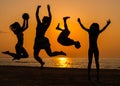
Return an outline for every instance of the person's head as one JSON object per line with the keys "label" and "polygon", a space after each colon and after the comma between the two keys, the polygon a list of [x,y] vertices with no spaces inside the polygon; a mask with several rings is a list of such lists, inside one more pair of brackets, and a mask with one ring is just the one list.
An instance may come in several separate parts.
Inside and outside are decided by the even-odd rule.
{"label": "person's head", "polygon": [[79,41],[77,41],[76,43],[75,41],[75,46],[76,48],[80,48],[81,46]]}
{"label": "person's head", "polygon": [[19,33],[20,29],[20,24],[17,22],[14,23],[10,25],[10,29],[16,34]]}
{"label": "person's head", "polygon": [[90,31],[93,32],[98,32],[99,30],[99,24],[97,23],[93,23],[90,27]]}
{"label": "person's head", "polygon": [[49,18],[48,16],[44,16],[42,20],[42,23],[44,23],[48,22]]}

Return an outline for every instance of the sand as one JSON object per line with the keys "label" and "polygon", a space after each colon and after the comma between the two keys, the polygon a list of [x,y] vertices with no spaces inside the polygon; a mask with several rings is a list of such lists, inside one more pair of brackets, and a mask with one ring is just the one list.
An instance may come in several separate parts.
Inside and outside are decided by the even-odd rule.
{"label": "sand", "polygon": [[92,79],[90,82],[87,78],[87,69],[69,68],[49,68],[47,67],[43,69],[41,69],[38,67],[31,67],[13,66],[0,66],[0,86],[120,86],[120,70],[114,69],[101,69],[100,72],[100,81],[97,81],[96,78],[96,73],[94,69],[92,71]]}

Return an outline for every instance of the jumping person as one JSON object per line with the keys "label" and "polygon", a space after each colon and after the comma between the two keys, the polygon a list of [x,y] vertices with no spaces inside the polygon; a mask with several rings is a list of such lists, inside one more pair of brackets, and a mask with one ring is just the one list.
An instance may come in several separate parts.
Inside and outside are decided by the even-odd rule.
{"label": "jumping person", "polygon": [[37,7],[36,14],[37,25],[36,30],[36,34],[34,46],[34,58],[41,64],[41,68],[43,68],[44,63],[45,64],[42,60],[40,56],[39,58],[39,53],[41,49],[45,49],[46,53],[50,56],[65,55],[67,55],[62,51],[58,51],[52,52],[50,46],[49,40],[46,36],[45,38],[45,33],[50,25],[52,17],[50,9],[50,7],[48,4],[47,7],[49,16],[44,16],[41,22],[41,19],[40,21],[39,14],[39,8],[41,7],[40,5]]}
{"label": "jumping person", "polygon": [[90,80],[91,79],[90,74],[92,61],[93,55],[94,54],[95,61],[96,65],[97,73],[97,80],[99,80],[99,52],[97,44],[97,40],[100,33],[104,31],[111,22],[112,21],[108,20],[107,23],[103,28],[103,29],[100,30],[99,28],[99,24],[95,23],[93,23],[90,27],[90,29],[85,28],[81,22],[79,17],[78,19],[78,22],[82,28],[83,29],[88,32],[89,36],[89,44],[88,57],[89,62],[88,63],[88,79]]}
{"label": "jumping person", "polygon": [[27,52],[23,46],[23,42],[24,40],[23,36],[24,36],[23,32],[28,28],[28,23],[29,15],[26,13],[24,13],[22,17],[23,19],[23,23],[22,28],[18,22],[16,22],[10,25],[10,28],[17,37],[18,41],[15,47],[16,53],[13,53],[9,51],[2,52],[2,53],[7,54],[13,57],[13,60],[17,59],[18,60],[22,58],[27,58],[28,57],[28,53]]}
{"label": "jumping person", "polygon": [[66,20],[71,17],[65,17],[63,18],[64,22],[64,28],[66,29],[62,29],[59,27],[59,23],[58,26],[57,25],[56,29],[62,31],[59,36],[57,40],[59,43],[65,46],[69,46],[74,45],[76,49],[77,48],[80,48],[80,42],[79,41],[75,41],[71,39],[68,37],[70,33],[70,30],[69,32]]}

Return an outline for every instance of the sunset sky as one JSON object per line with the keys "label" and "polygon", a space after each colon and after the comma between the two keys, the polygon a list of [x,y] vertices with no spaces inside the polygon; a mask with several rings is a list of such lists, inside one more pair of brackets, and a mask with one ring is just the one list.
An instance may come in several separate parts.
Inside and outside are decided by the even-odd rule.
{"label": "sunset sky", "polygon": [[[46,37],[48,37],[50,41],[52,51],[56,51],[57,50],[66,52],[68,57],[78,57],[80,58],[87,57],[88,49],[88,33],[86,32],[80,27],[78,21],[77,23],[77,18],[81,18],[82,23],[88,28],[89,28],[92,23],[96,22],[100,25],[100,29],[104,27],[106,24],[108,19],[110,19],[111,23],[104,32],[100,35],[99,34],[98,43],[100,54],[100,58],[105,57],[111,58],[120,57],[120,23],[119,18],[120,20],[120,0],[0,0],[0,52],[8,50],[15,52],[15,45],[17,41],[16,37],[9,28],[10,24],[15,23],[13,22],[18,21],[22,26],[23,21],[22,17],[21,17],[23,13],[28,13],[30,17],[29,22],[29,27],[24,33],[24,45],[25,49],[29,52],[30,57],[33,57],[33,47],[35,35],[36,23],[35,15],[36,9],[38,5],[41,5],[40,11],[39,15],[42,17],[48,15],[47,9],[47,5],[49,4],[51,8],[52,17],[52,21],[49,28],[46,33]],[[72,17],[67,21],[69,29],[71,32],[69,37],[77,41],[80,41],[81,45],[81,49],[77,49],[73,46],[64,46],[60,45],[57,41],[57,37],[58,37],[60,33],[61,32],[55,29],[58,23],[60,23],[60,27],[64,28],[63,25],[63,18],[64,16],[68,16]],[[49,57],[43,49],[40,53],[41,57]],[[0,57],[4,57],[7,55],[4,55],[0,53]]]}

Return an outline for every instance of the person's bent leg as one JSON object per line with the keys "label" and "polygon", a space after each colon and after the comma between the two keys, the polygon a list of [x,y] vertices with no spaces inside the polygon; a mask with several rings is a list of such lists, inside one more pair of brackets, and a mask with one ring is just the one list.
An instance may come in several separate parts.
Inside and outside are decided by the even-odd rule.
{"label": "person's bent leg", "polygon": [[60,51],[56,51],[52,52],[50,48],[51,47],[47,47],[45,50],[48,55],[52,57],[53,56],[61,55],[65,55],[67,54],[62,51],[58,52]]}
{"label": "person's bent leg", "polygon": [[15,57],[16,59],[16,54],[9,51],[6,51],[1,53],[9,55],[13,57],[13,61]]}
{"label": "person's bent leg", "polygon": [[22,56],[21,54],[22,57],[20,58],[28,58],[29,55],[28,54],[26,50],[22,47],[21,50]]}
{"label": "person's bent leg", "polygon": [[68,30],[69,32],[66,20],[71,17],[66,16],[68,17],[63,17],[64,22],[64,26],[65,30]]}

